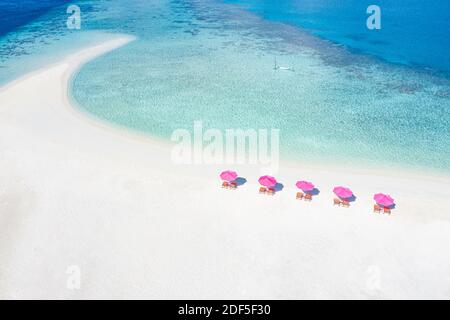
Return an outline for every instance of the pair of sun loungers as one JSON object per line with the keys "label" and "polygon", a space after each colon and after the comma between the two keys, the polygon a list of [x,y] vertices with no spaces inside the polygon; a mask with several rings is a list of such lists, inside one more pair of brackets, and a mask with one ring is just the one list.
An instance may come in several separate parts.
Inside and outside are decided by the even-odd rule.
{"label": "pair of sun loungers", "polygon": [[222,184],[222,188],[230,189],[234,190],[237,189],[237,183],[235,182],[230,182],[224,181]]}
{"label": "pair of sun loungers", "polygon": [[301,192],[297,192],[296,197],[297,200],[299,200],[312,201],[312,195],[307,193],[305,194]]}
{"label": "pair of sun loungers", "polygon": [[260,187],[259,192],[261,194],[274,195],[275,193],[275,189],[272,188]]}
{"label": "pair of sun loungers", "polygon": [[[377,213],[391,214],[391,209],[387,207],[382,207],[378,205],[374,205],[374,212]],[[350,205],[349,201],[345,200],[341,200],[336,198],[334,200],[334,205],[342,206],[345,207],[349,207]]]}
{"label": "pair of sun loungers", "polygon": [[345,207],[350,207],[350,202],[347,200],[341,200],[337,198],[334,198],[334,205]]}
{"label": "pair of sun loungers", "polygon": [[374,212],[376,213],[391,214],[391,209],[387,207],[382,207],[378,205],[374,205]]}

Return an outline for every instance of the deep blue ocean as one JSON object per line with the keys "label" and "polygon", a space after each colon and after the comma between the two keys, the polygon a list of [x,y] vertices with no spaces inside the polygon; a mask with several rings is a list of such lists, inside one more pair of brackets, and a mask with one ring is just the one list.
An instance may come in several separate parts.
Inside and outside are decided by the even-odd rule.
{"label": "deep blue ocean", "polygon": [[69,2],[69,0],[22,0],[18,1],[4,0],[0,0],[0,37],[6,33],[11,32],[24,25],[38,18],[53,8]]}
{"label": "deep blue ocean", "polygon": [[[224,0],[224,2],[238,5],[261,16],[265,19],[291,24],[308,30],[315,35],[345,46],[355,52],[372,55],[390,62],[432,69],[441,72],[450,73],[450,0],[444,0],[328,0]],[[19,1],[11,0],[0,0],[0,37],[21,27],[47,13],[52,9],[72,2],[68,0],[23,0]],[[372,4],[377,4],[381,9],[381,20],[382,26],[380,30],[370,30],[366,28],[367,7]],[[81,6],[86,1],[77,1]],[[175,3],[184,1],[167,1]],[[144,6],[146,1],[140,1]]]}
{"label": "deep blue ocean", "polygon": [[[373,55],[390,62],[424,67],[446,72],[450,72],[450,0],[435,0],[431,1],[423,0],[226,0],[227,3],[238,4],[266,19],[291,24],[309,30],[316,35],[345,46],[355,52]],[[381,30],[369,30],[366,26],[366,21],[369,16],[366,12],[367,7],[374,4],[381,8]]]}

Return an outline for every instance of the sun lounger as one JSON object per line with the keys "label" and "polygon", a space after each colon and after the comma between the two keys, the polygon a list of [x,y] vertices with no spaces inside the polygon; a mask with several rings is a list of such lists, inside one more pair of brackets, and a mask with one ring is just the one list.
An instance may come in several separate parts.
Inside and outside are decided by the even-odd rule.
{"label": "sun lounger", "polygon": [[230,186],[229,182],[225,181],[222,183],[222,188],[229,188]]}
{"label": "sun lounger", "polygon": [[274,195],[275,193],[275,189],[271,188],[270,189],[269,187],[268,192],[267,194],[270,195]]}
{"label": "sun lounger", "polygon": [[383,212],[385,214],[391,214],[391,209],[387,207],[384,207]]}
{"label": "sun lounger", "polygon": [[340,199],[334,198],[334,205],[336,205],[340,206],[342,202],[341,201]]}
{"label": "sun lounger", "polygon": [[381,207],[378,205],[374,205],[374,209],[373,209],[375,213],[380,213],[381,211]]}
{"label": "sun lounger", "polygon": [[259,193],[261,194],[265,194],[267,191],[268,190],[264,187],[260,187],[259,189]]}
{"label": "sun lounger", "polygon": [[307,201],[311,201],[312,199],[312,195],[310,194],[305,194],[304,200]]}
{"label": "sun lounger", "polygon": [[302,192],[297,192],[296,197],[296,199],[301,200],[303,199],[304,195]]}
{"label": "sun lounger", "polygon": [[350,202],[346,200],[343,200],[342,202],[342,206],[345,207],[349,207],[350,206]]}

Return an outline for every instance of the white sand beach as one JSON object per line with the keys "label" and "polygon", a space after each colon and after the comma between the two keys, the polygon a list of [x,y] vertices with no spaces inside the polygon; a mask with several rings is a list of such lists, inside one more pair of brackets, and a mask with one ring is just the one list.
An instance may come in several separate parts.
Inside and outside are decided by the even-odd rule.
{"label": "white sand beach", "polygon": [[[0,89],[0,299],[51,298],[61,299],[130,298],[177,299],[352,299],[405,299],[426,298],[450,299],[450,178],[395,172],[356,171],[343,173],[337,169],[287,165],[282,165],[277,177],[286,187],[273,197],[258,194],[259,168],[243,167],[176,165],[170,161],[170,145],[165,143],[104,124],[77,110],[67,95],[69,78],[87,61],[127,43],[133,39],[125,36],[88,48],[17,80]],[[312,180],[322,192],[310,203],[296,200],[294,182],[300,179]],[[397,207],[390,216],[373,213],[373,193],[388,192],[396,199]],[[248,182],[234,191],[221,189],[218,175],[222,169],[236,169]],[[351,187],[358,198],[349,208],[334,207],[332,188],[340,184]],[[80,270],[80,288],[67,287],[73,265]],[[427,189],[418,189],[415,185],[419,180]]]}

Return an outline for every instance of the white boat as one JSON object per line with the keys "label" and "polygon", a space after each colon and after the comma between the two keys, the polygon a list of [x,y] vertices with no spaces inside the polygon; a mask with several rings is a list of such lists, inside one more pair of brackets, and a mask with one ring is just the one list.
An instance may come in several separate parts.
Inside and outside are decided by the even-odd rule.
{"label": "white boat", "polygon": [[277,60],[275,56],[274,66],[274,70],[281,70],[290,71],[294,71],[294,68],[288,67],[280,66],[277,64]]}

